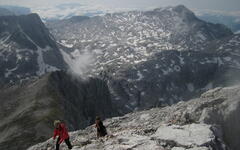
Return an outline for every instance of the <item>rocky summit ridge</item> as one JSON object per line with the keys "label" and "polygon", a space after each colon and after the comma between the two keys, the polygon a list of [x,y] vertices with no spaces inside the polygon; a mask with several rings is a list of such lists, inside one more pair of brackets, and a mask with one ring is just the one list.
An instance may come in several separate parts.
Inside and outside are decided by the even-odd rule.
{"label": "rocky summit ridge", "polygon": [[[240,109],[240,86],[233,86],[235,87],[216,88],[203,93],[200,97],[186,102],[180,102],[172,106],[161,108],[155,108],[143,111],[131,113],[121,117],[116,117],[103,121],[108,130],[109,136],[100,139],[96,139],[96,132],[94,126],[90,126],[83,130],[75,131],[70,134],[72,142],[74,146],[73,150],[97,150],[103,149],[108,150],[112,149],[117,150],[149,150],[147,149],[161,150],[237,150],[239,146],[238,140],[240,135],[239,131],[240,120],[238,116]],[[53,148],[54,144],[53,140],[49,138],[49,140],[31,147],[27,150],[40,150],[44,149],[49,150]],[[65,144],[63,144],[63,150],[66,150]]]}

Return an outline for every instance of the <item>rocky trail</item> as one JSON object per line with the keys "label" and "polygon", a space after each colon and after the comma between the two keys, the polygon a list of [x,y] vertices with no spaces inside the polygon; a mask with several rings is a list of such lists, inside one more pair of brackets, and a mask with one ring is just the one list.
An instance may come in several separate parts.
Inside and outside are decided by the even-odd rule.
{"label": "rocky trail", "polygon": [[[93,125],[86,128],[86,129],[73,132],[70,133],[71,140],[74,146],[73,150],[93,150],[97,149],[114,150],[148,150],[150,149],[159,150],[226,150],[231,149],[236,150],[239,145],[238,138],[239,140],[239,128],[240,120],[238,116],[240,109],[240,98],[239,100],[240,92],[240,86],[233,86],[235,87],[217,88],[202,94],[200,98],[195,99],[185,102],[180,102],[172,106],[168,106],[163,108],[155,108],[144,111],[131,113],[121,117],[116,117],[103,121],[108,130],[108,136],[98,139],[96,137],[96,130]],[[54,149],[54,141],[50,138],[47,142],[41,143],[29,148],[28,150],[49,150]],[[66,144],[62,144],[62,150],[67,150]]]}

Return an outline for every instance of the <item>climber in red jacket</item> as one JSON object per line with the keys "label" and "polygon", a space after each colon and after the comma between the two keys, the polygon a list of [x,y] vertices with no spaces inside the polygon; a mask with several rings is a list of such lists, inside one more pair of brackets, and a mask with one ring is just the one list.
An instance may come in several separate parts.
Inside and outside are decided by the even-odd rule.
{"label": "climber in red jacket", "polygon": [[65,142],[70,150],[71,148],[72,150],[72,146],[69,140],[69,136],[68,131],[64,123],[60,123],[62,122],[58,120],[55,120],[54,123],[54,127],[55,127],[53,139],[55,140],[56,136],[58,136],[56,144],[56,150],[59,150],[59,147],[62,142],[65,141]]}

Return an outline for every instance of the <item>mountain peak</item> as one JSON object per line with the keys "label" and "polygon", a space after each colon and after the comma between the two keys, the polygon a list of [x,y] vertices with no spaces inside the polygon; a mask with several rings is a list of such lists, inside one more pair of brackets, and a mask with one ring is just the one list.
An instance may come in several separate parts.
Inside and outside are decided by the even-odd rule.
{"label": "mountain peak", "polygon": [[40,16],[36,13],[30,13],[32,14],[20,15],[20,17],[28,17],[38,19],[40,19]]}
{"label": "mountain peak", "polygon": [[164,8],[158,8],[153,10],[156,12],[161,12],[159,13],[166,12],[170,12],[174,13],[174,15],[178,14],[178,16],[186,20],[187,21],[194,21],[199,20],[192,11],[185,6],[183,5],[178,5],[176,6],[172,6]]}
{"label": "mountain peak", "polygon": [[186,6],[182,5],[178,5],[173,8],[176,9],[183,11],[190,11]]}
{"label": "mountain peak", "polygon": [[189,20],[197,20],[198,19],[192,11],[183,5],[177,5],[179,6],[173,7],[173,11],[177,12],[180,16]]}

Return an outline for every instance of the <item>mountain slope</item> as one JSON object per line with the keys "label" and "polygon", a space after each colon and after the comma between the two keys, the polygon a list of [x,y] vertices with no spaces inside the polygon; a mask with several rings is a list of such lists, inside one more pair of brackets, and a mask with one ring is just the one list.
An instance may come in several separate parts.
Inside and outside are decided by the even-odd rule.
{"label": "mountain slope", "polygon": [[136,11],[129,12],[108,14],[104,16],[88,18],[80,17],[80,21],[73,22],[72,19],[59,21],[47,22],[46,24],[50,31],[61,45],[71,48],[64,51],[69,55],[69,57],[77,61],[79,55],[90,54],[95,58],[92,62],[86,74],[97,74],[102,71],[117,64],[117,69],[120,69],[126,65],[134,65],[148,60],[157,53],[166,50],[177,50],[182,51],[186,50],[199,51],[203,51],[205,46],[210,41],[226,37],[233,34],[229,29],[222,25],[218,24],[213,24],[205,22],[199,19],[189,10],[185,7],[180,5],[175,7],[161,8],[146,12]]}
{"label": "mountain slope", "polygon": [[85,127],[94,121],[96,115],[99,115],[107,117],[113,116],[116,112],[113,108],[110,98],[109,92],[105,82],[98,79],[90,79],[87,81],[75,78],[63,72],[53,72],[55,73],[50,73],[36,80],[30,81],[22,85],[17,85],[6,88],[0,90],[0,98],[1,102],[0,111],[0,149],[11,149],[9,150],[23,149],[35,143],[45,140],[52,135],[53,126],[52,122],[56,119],[64,120],[67,123],[70,130],[74,130]]}
{"label": "mountain slope", "polygon": [[[217,88],[202,94],[200,98],[194,99],[187,102],[181,102],[172,106],[161,108],[156,108],[144,111],[132,113],[126,115],[122,117],[117,117],[105,120],[104,123],[108,130],[110,136],[106,138],[96,139],[95,129],[93,125],[83,130],[76,131],[71,133],[71,138],[74,145],[75,145],[74,150],[91,150],[104,149],[108,150],[113,149],[125,149],[142,150],[146,149],[167,150],[184,150],[188,149],[195,150],[209,150],[213,149],[218,150],[225,150],[229,149],[233,150],[237,150],[239,146],[239,141],[238,143],[240,128],[239,129],[240,121],[238,116],[240,109],[240,103],[239,99],[240,95],[240,86],[233,86],[235,87]],[[28,149],[29,150],[49,149],[54,147],[54,143],[52,139],[34,146]],[[67,149],[63,143],[63,150]]]}
{"label": "mountain slope", "polygon": [[[136,52],[136,48],[144,47],[149,44],[148,50],[149,54],[153,50],[169,49],[196,50],[201,50],[201,45],[208,41],[230,35],[233,33],[223,25],[207,23],[198,19],[193,13],[181,4],[180,6],[156,9],[155,10],[146,12],[136,11],[120,13],[108,14],[102,17],[93,17],[80,22],[70,24],[64,27],[58,24],[48,22],[47,25],[51,30],[51,31],[58,41],[64,40],[68,43],[73,45],[77,48],[87,46],[97,49],[108,49],[112,48],[116,49],[119,47],[121,51],[125,50],[118,46],[122,45],[133,48]],[[67,20],[63,20],[62,23],[63,23]]]}
{"label": "mountain slope", "polygon": [[[221,40],[216,40],[212,42],[208,45],[206,49],[209,51],[213,52],[222,57],[224,57],[225,63],[226,64],[221,67],[226,67],[226,65],[229,66],[228,70],[222,74],[225,79],[220,79],[223,81],[220,81],[229,84],[234,84],[239,83],[239,75],[240,66],[239,68],[240,52],[240,34],[235,34],[235,35],[227,37]],[[226,80],[227,79],[229,80]]]}
{"label": "mountain slope", "polygon": [[1,84],[6,83],[12,82],[23,79],[29,78],[33,76],[37,76],[42,75],[47,72],[62,69],[66,66],[61,54],[57,47],[56,43],[51,36],[48,30],[42,22],[37,14],[29,14],[31,15],[13,16],[0,16],[0,44],[1,42],[0,51],[0,74]]}
{"label": "mountain slope", "polygon": [[[86,18],[82,17],[54,22],[48,22],[47,25],[58,41],[60,46],[65,45],[69,49],[60,48],[66,62],[71,66],[81,66],[80,64],[87,64],[80,74],[84,76],[97,76],[107,81],[113,100],[117,105],[119,112],[123,114],[135,110],[173,104],[181,100],[188,100],[213,87],[228,85],[229,76],[225,76],[231,69],[234,65],[233,71],[239,73],[239,59],[229,53],[221,54],[215,51],[217,48],[209,50],[208,45],[216,40],[220,41],[233,35],[231,31],[223,25],[207,23],[199,19],[188,9],[181,5],[176,7],[160,8],[151,11],[143,12],[136,11],[110,14],[100,17]],[[231,63],[232,58],[236,61]],[[82,58],[88,58],[87,60]],[[80,61],[82,59],[86,61]]]}

